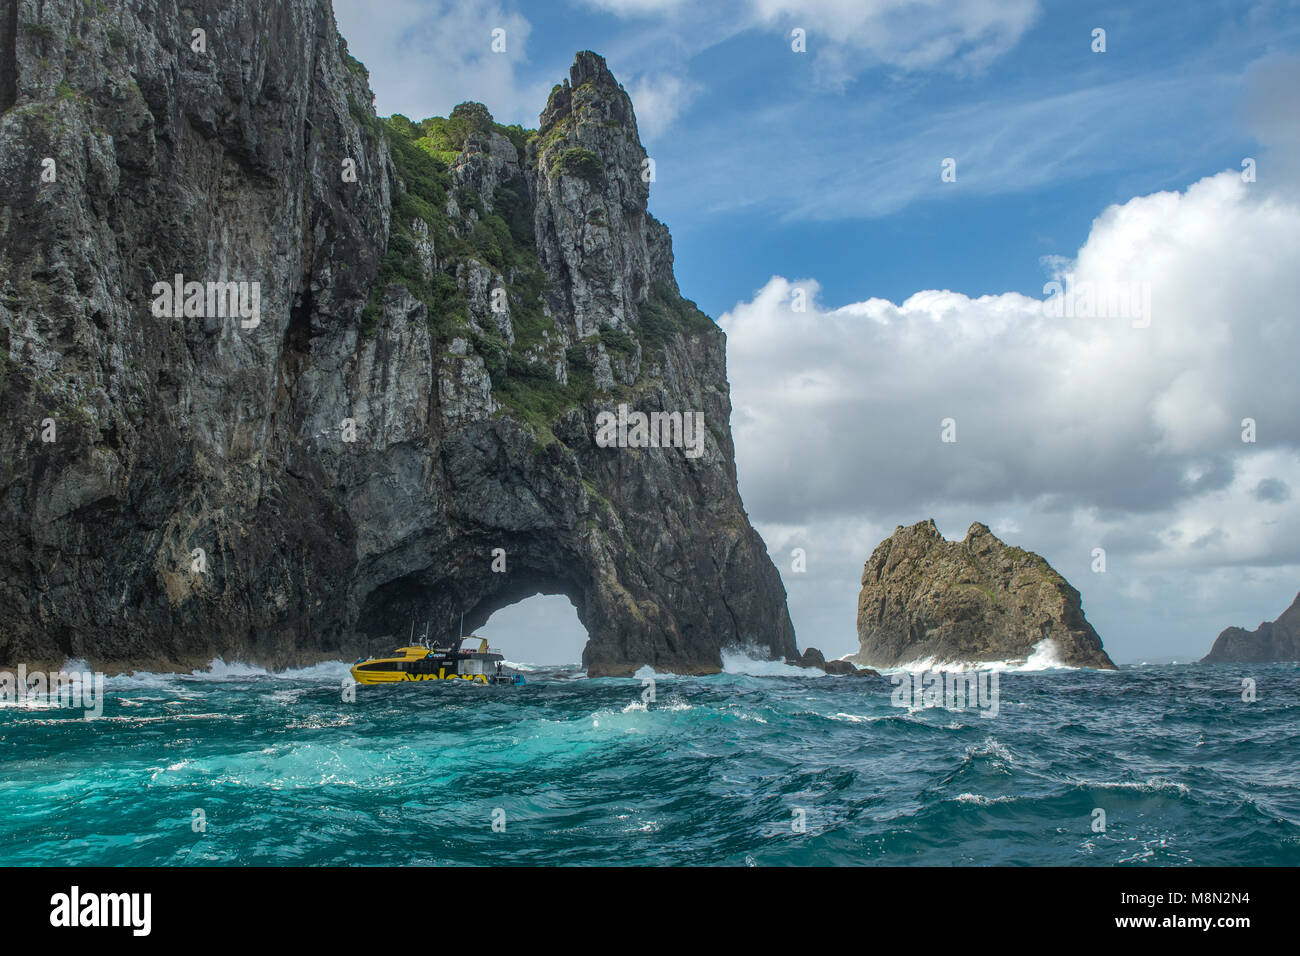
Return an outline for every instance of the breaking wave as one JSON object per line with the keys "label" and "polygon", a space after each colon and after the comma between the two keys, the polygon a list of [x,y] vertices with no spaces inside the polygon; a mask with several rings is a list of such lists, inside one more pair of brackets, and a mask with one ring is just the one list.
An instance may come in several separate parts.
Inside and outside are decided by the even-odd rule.
{"label": "breaking wave", "polygon": [[1002,672],[1032,672],[1089,670],[1064,663],[1054,640],[1047,638],[1036,643],[1032,651],[1026,658],[989,661],[964,661],[944,660],[931,656],[891,667],[875,667],[880,673],[944,671],[960,672],[990,670]]}

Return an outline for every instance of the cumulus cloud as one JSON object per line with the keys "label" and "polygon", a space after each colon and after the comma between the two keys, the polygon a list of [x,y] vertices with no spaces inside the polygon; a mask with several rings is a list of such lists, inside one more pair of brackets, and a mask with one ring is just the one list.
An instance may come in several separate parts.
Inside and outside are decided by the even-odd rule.
{"label": "cumulus cloud", "polygon": [[[840,465],[797,502],[775,492],[764,504],[785,521],[799,512],[843,509],[858,497],[849,475],[870,464],[877,502],[959,498],[980,503],[1001,500],[1012,487],[1022,498],[1063,492],[1100,507],[1153,508],[1185,494],[1198,482],[1188,471],[1193,463],[1225,480],[1222,462],[1240,454],[1240,419],[1253,416],[1275,444],[1300,442],[1295,390],[1283,386],[1300,332],[1291,315],[1300,280],[1293,267],[1300,254],[1300,217],[1295,206],[1254,198],[1236,173],[1227,172],[1201,181],[1184,193],[1159,193],[1112,207],[1096,220],[1090,237],[1062,278],[1078,303],[1089,288],[1099,303],[1111,293],[1150,292],[1151,315],[1052,317],[1043,300],[1013,293],[975,298],[949,291],[919,291],[900,304],[877,298],[825,311],[817,305],[817,281],[773,277],[751,302],[741,303],[720,320],[729,333],[732,371],[763,383],[761,393],[737,408],[738,427],[753,434],[765,475],[781,470],[787,435],[798,460],[815,453]],[[940,421],[956,419],[957,443],[939,443]],[[812,298],[807,312],[792,311],[796,288]],[[877,454],[881,448],[909,448],[906,456]]]}
{"label": "cumulus cloud", "polygon": [[[1211,573],[1235,566],[1275,568],[1300,564],[1300,507],[1283,491],[1300,479],[1300,382],[1291,371],[1300,340],[1294,305],[1300,298],[1300,207],[1225,170],[1186,189],[1138,197],[1103,211],[1074,260],[1054,263],[1050,275],[1081,309],[1058,317],[1046,299],[1011,293],[974,298],[946,290],[920,291],[898,304],[878,298],[829,309],[818,304],[816,280],[778,277],[719,319],[727,334],[738,462],[746,505],[781,549],[800,539],[828,557],[849,594],[870,547],[861,540],[935,514],[946,533],[960,537],[969,521],[999,522],[1011,538],[1058,561],[1064,573],[1087,574],[1093,547],[1103,547],[1131,595],[1176,589],[1184,572]],[[1242,442],[1246,418],[1254,421],[1255,443]],[[854,539],[856,563],[843,554],[844,537]],[[941,441],[946,418],[955,429],[956,442]],[[806,312],[793,309],[801,289],[808,300]],[[1109,315],[1097,314],[1105,301],[1118,305]]]}

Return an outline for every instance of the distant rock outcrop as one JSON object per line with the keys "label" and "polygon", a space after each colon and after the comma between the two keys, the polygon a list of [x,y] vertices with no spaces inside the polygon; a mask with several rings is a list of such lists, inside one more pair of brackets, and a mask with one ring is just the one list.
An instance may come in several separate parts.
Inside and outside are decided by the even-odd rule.
{"label": "distant rock outcrop", "polygon": [[1028,658],[1041,641],[1051,640],[1056,658],[1063,665],[1110,669],[1115,667],[1081,609],[1080,594],[1039,555],[1003,543],[982,523],[972,524],[963,542],[946,541],[931,519],[906,528],[901,526],[876,548],[864,567],[857,619],[860,648],[857,664],[887,667],[932,658],[937,662],[1016,660]]}
{"label": "distant rock outcrop", "polygon": [[1300,593],[1289,608],[1273,622],[1263,622],[1254,632],[1238,627],[1229,627],[1221,632],[1204,661],[1260,663],[1280,661],[1300,661]]}
{"label": "distant rock outcrop", "polygon": [[846,660],[826,660],[821,651],[813,646],[805,649],[800,658],[787,658],[786,664],[808,669],[819,669],[828,675],[839,676],[879,676],[878,672],[868,668],[860,668]]}

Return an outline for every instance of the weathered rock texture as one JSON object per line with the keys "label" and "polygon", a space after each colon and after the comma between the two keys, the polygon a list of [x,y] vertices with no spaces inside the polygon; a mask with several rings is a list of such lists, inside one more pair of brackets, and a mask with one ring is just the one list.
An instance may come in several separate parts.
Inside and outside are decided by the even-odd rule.
{"label": "weathered rock texture", "polygon": [[807,647],[800,658],[790,658],[785,661],[789,665],[809,669],[818,669],[831,676],[880,676],[877,672],[868,668],[859,668],[847,660],[833,659],[828,661],[820,650],[814,647]]}
{"label": "weathered rock texture", "polygon": [[[198,664],[218,655],[278,665],[355,653],[405,638],[413,620],[439,638],[482,623],[495,609],[537,592],[568,594],[590,638],[583,657],[591,675],[630,674],[643,664],[685,673],[718,670],[723,646],[751,646],[777,659],[797,654],[781,581],[737,496],[723,333],[677,292],[669,232],[647,212],[642,150],[630,101],[596,54],[583,53],[548,102],[537,133],[499,126],[477,103],[459,107],[446,128],[375,118],[367,73],[338,36],[328,0],[200,0],[184,5],[154,0],[0,0],[0,633],[0,663],[82,657],[102,666]],[[635,410],[703,412],[705,455],[689,460],[680,448],[598,448],[594,416],[621,403]],[[188,281],[259,281],[262,322],[249,330],[228,317],[157,317],[153,286],[179,273]],[[492,571],[495,548],[505,549],[506,572]],[[526,634],[510,652],[527,657]]]}
{"label": "weathered rock texture", "polygon": [[948,542],[930,519],[907,528],[901,526],[876,548],[864,567],[858,609],[859,665],[892,666],[933,658],[938,662],[970,662],[1026,659],[1045,638],[1052,641],[1057,659],[1064,665],[1114,669],[1099,638],[1082,613],[1079,593],[1040,556],[1002,543],[983,523],[972,524],[963,542]]}
{"label": "weathered rock texture", "polygon": [[1262,622],[1256,630],[1248,631],[1239,627],[1229,627],[1221,632],[1204,661],[1259,663],[1300,661],[1300,593],[1291,605],[1273,622]]}

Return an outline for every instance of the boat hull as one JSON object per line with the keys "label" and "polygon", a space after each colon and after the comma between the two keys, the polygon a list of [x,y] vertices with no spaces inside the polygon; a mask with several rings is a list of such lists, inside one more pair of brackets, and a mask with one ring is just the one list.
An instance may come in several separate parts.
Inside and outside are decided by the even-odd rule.
{"label": "boat hull", "polygon": [[387,671],[383,672],[365,672],[354,666],[351,672],[354,679],[358,684],[371,685],[423,681],[452,680],[461,680],[484,684],[488,683],[488,675],[478,674],[463,674],[441,672],[434,674],[417,674]]}
{"label": "boat hull", "polygon": [[351,667],[351,675],[358,684],[373,685],[423,681],[460,680],[480,684],[523,683],[522,678],[502,672],[503,655],[488,648],[486,640],[482,640],[478,651],[466,651],[461,648],[466,638],[461,638],[451,647],[432,647],[415,645],[399,648],[393,656],[359,660]]}

